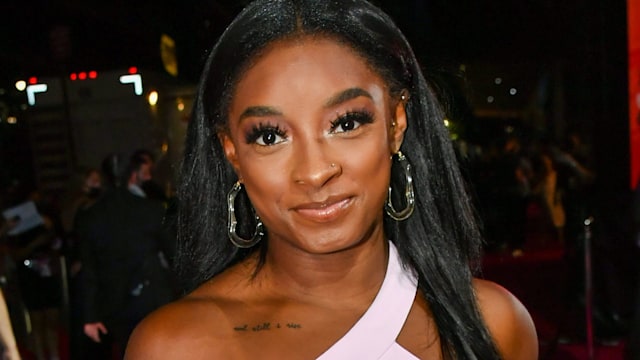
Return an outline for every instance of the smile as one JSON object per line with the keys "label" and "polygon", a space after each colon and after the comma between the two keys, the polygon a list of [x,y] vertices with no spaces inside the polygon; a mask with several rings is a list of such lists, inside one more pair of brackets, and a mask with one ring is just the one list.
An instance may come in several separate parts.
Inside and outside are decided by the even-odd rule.
{"label": "smile", "polygon": [[311,221],[318,222],[328,222],[336,219],[342,215],[352,203],[352,198],[350,197],[332,200],[331,198],[325,201],[302,204],[297,206],[293,209],[296,213]]}

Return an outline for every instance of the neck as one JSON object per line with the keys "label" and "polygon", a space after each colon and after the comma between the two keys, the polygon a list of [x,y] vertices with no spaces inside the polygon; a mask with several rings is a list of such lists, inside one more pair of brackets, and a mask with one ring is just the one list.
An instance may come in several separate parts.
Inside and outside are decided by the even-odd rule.
{"label": "neck", "polygon": [[270,241],[265,264],[258,277],[272,284],[272,289],[280,294],[289,298],[316,303],[320,302],[335,306],[337,297],[345,301],[358,301],[362,299],[372,300],[383,282],[387,267],[389,250],[385,235],[381,232],[346,249],[326,254],[313,254],[294,247],[284,242]]}

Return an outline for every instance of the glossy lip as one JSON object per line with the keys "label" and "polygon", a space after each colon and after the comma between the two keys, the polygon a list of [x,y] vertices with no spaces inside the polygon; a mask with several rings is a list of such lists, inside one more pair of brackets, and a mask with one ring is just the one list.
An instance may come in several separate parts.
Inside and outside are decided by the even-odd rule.
{"label": "glossy lip", "polygon": [[345,196],[333,196],[321,202],[313,202],[301,204],[291,209],[304,218],[314,222],[329,222],[334,220],[341,216],[348,208],[352,203],[353,198]]}

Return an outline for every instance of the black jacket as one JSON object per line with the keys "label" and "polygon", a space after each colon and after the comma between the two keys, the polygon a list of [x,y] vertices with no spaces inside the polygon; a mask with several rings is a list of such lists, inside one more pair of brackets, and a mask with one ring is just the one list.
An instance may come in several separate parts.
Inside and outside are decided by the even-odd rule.
{"label": "black jacket", "polygon": [[[171,299],[173,293],[169,275],[166,269],[162,267],[158,253],[171,254],[171,242],[163,226],[164,208],[161,203],[133,195],[126,189],[111,189],[78,219],[78,232],[80,243],[81,277],[82,311],[84,323],[103,322],[106,326],[132,320],[125,317],[143,316]],[[138,307],[133,316],[131,309],[134,306]],[[146,299],[141,303],[142,298]]]}

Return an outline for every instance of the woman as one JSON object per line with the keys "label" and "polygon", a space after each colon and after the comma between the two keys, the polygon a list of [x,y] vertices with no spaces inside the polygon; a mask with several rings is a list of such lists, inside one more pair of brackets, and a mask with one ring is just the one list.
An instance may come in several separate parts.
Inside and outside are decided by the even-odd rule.
{"label": "woman", "polygon": [[555,239],[562,244],[564,243],[564,228],[566,221],[566,216],[562,199],[562,192],[558,185],[558,172],[552,156],[546,151],[544,151],[537,156],[536,163],[537,183],[533,191],[538,197],[546,213],[550,223],[555,231]]}
{"label": "woman", "polygon": [[187,138],[180,193],[178,268],[189,294],[149,316],[134,332],[127,349],[126,359],[246,359],[250,358],[325,359],[537,359],[537,343],[532,321],[525,309],[513,296],[497,285],[472,278],[472,264],[476,264],[480,238],[447,135],[441,110],[406,40],[387,15],[363,0],[260,0],[249,5],[226,30],[208,57]]}

